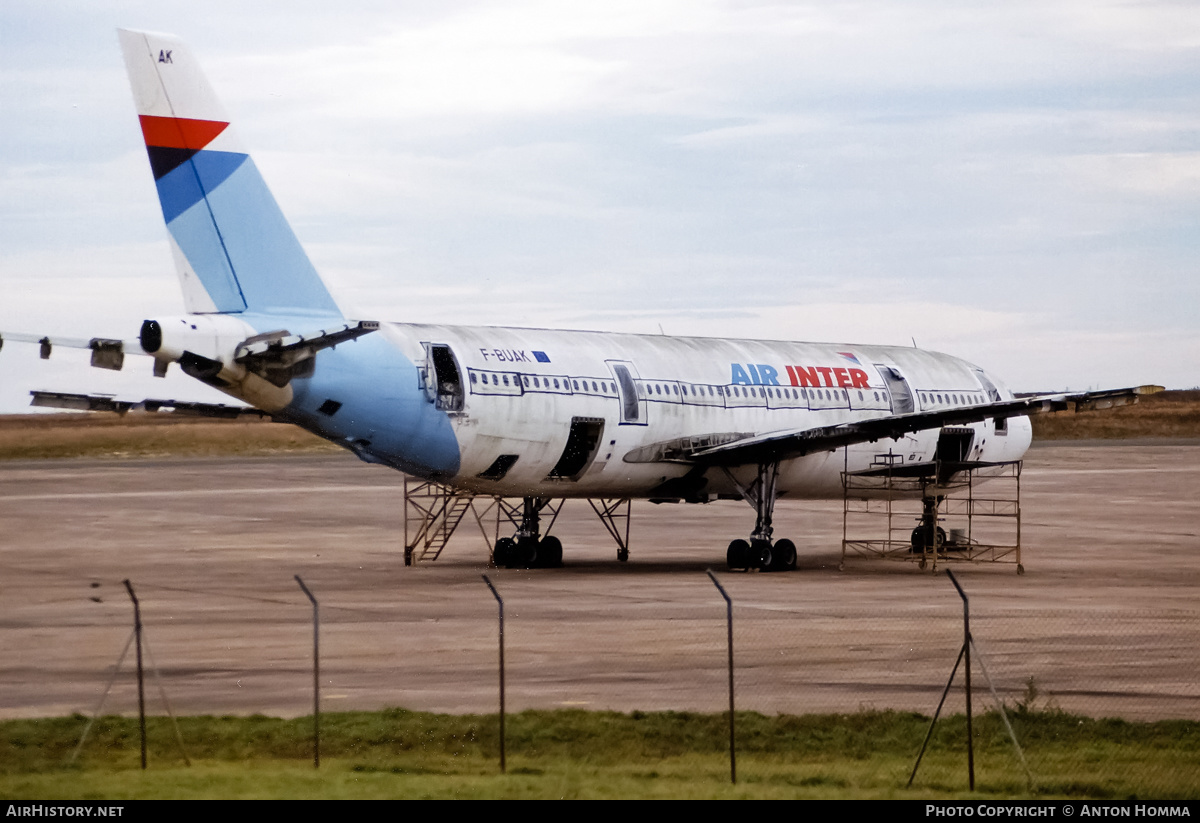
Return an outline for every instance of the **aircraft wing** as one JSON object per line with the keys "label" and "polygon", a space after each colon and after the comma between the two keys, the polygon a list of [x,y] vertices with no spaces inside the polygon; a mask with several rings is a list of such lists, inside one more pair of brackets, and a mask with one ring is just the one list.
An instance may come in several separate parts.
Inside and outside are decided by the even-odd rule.
{"label": "aircraft wing", "polygon": [[1163,391],[1162,386],[1140,386],[1131,388],[1064,394],[1047,394],[971,406],[960,406],[931,411],[881,417],[816,428],[788,430],[740,437],[716,444],[709,438],[707,443],[691,445],[685,440],[659,446],[660,460],[706,465],[729,466],[770,462],[882,439],[894,439],[910,433],[952,425],[963,425],[989,419],[1001,419],[1066,410],[1081,411],[1109,408],[1136,403],[1141,396]]}
{"label": "aircraft wing", "polygon": [[139,401],[119,400],[109,395],[90,395],[32,390],[32,406],[89,411],[110,411],[122,414],[131,410],[231,419],[244,416],[264,418],[272,415],[252,407],[170,400],[148,399]]}

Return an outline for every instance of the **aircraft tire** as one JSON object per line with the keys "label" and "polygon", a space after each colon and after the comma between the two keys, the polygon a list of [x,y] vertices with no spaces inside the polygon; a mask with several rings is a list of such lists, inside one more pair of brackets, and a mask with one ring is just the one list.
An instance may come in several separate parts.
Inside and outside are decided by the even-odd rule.
{"label": "aircraft tire", "polygon": [[551,536],[547,536],[540,541],[537,553],[538,566],[548,568],[557,568],[562,566],[563,548],[561,542],[557,537]]}
{"label": "aircraft tire", "polygon": [[[913,531],[911,537],[911,553],[923,553],[928,550],[932,551],[933,547],[928,545],[928,530],[922,525],[918,525]],[[946,531],[939,525],[936,529],[936,535],[937,545],[945,550],[947,539]]]}
{"label": "aircraft tire", "polygon": [[744,540],[739,539],[730,542],[727,552],[727,564],[730,569],[745,569],[749,567],[750,551],[750,544]]}
{"label": "aircraft tire", "polygon": [[538,557],[538,541],[530,537],[522,537],[516,543],[516,549],[513,560],[509,567],[512,568],[532,568],[537,565]]}
{"label": "aircraft tire", "polygon": [[769,541],[760,539],[751,540],[748,567],[754,567],[764,571],[768,570],[772,567],[773,555],[771,545]]}
{"label": "aircraft tire", "polygon": [[797,563],[797,551],[794,543],[787,539],[783,539],[776,542],[772,550],[772,570],[782,571],[795,570]]}
{"label": "aircraft tire", "polygon": [[493,562],[498,567],[502,566],[509,567],[516,549],[516,542],[511,538],[504,537],[497,540],[493,552]]}

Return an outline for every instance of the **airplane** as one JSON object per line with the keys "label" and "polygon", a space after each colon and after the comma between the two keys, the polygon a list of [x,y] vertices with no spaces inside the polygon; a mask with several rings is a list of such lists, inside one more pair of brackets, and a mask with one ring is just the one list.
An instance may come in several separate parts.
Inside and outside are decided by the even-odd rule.
{"label": "airplane", "polygon": [[562,542],[540,530],[539,514],[549,501],[570,498],[703,502],[736,497],[755,507],[756,522],[747,539],[733,539],[725,554],[731,569],[787,570],[796,568],[795,543],[775,537],[772,522],[776,500],[842,497],[842,472],[869,469],[881,453],[919,473],[934,472],[947,457],[961,467],[1020,460],[1032,441],[1028,415],[1063,409],[1084,410],[1133,403],[1159,386],[1017,398],[997,377],[963,359],[919,348],[388,322],[345,317],[312,265],[186,44],[170,35],[120,29],[119,37],[184,299],[186,314],[145,319],[136,342],[96,338],[76,340],[9,334],[7,339],[38,343],[45,358],[56,344],[90,348],[94,367],[121,369],[126,353],[150,355],[158,377],[175,363],[184,373],[247,404],[250,408],[159,400],[136,402],[34,391],[34,404],[123,411],[131,407],[230,416],[248,412],[295,424],[376,463],[465,492],[523,501],[516,532],[493,546],[494,563],[511,567],[561,566]]}

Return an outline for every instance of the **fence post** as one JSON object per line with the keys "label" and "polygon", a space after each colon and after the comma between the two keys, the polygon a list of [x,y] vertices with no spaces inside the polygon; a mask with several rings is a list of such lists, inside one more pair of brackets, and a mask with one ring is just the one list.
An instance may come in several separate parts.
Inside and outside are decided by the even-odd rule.
{"label": "fence post", "polygon": [[505,669],[504,646],[504,612],[503,601],[501,597],[487,575],[483,573],[482,578],[492,593],[499,605],[499,726],[500,766],[502,773],[506,773],[505,742]]}
{"label": "fence post", "polygon": [[298,574],[293,576],[312,604],[313,610],[313,737],[314,768],[319,768],[319,609],[318,602]]}
{"label": "fence post", "polygon": [[144,682],[142,644],[142,623],[140,615],[140,605],[129,579],[125,579],[123,583],[133,603],[135,620],[134,632],[135,636],[138,692],[140,744],[141,770],[147,770],[147,749],[144,692]]}
{"label": "fence post", "polygon": [[970,650],[972,643],[969,625],[969,604],[968,597],[951,570],[947,568],[947,574],[963,601],[964,639],[963,647],[966,700],[966,709],[969,777],[969,786],[972,792],[975,788],[975,780],[973,750],[972,715],[971,674]]}
{"label": "fence post", "polygon": [[710,569],[706,572],[727,603],[727,637],[728,659],[729,726],[729,742],[731,783],[736,784],[735,724],[734,673],[732,616],[732,600]]}

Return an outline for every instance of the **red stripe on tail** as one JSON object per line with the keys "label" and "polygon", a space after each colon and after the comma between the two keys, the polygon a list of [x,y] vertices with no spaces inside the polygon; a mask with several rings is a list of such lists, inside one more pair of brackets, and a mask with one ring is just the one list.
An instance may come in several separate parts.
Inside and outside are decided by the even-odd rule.
{"label": "red stripe on tail", "polygon": [[139,118],[146,145],[150,146],[200,151],[229,126],[227,122],[201,120],[144,115],[140,115]]}

